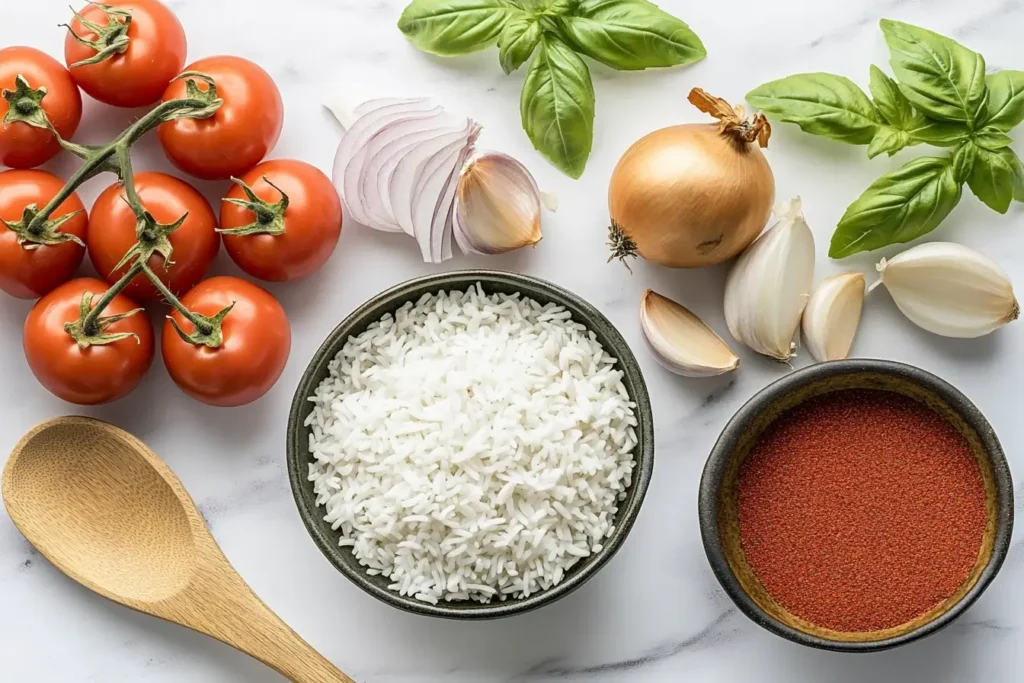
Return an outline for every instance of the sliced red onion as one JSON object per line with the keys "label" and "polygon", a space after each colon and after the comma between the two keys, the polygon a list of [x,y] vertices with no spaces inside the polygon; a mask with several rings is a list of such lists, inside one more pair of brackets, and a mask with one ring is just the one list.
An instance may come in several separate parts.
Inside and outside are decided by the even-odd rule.
{"label": "sliced red onion", "polygon": [[357,109],[363,112],[342,138],[335,160],[334,173],[334,181],[342,196],[350,217],[357,222],[366,224],[370,221],[360,199],[357,182],[365,156],[363,148],[367,140],[382,127],[393,121],[417,115],[423,116],[435,106],[429,100],[418,98],[406,100],[379,100],[366,103]]}
{"label": "sliced red onion", "polygon": [[446,259],[443,254],[443,246],[446,233],[450,227],[456,192],[464,165],[472,154],[474,145],[481,129],[474,121],[465,144],[460,151],[455,165],[445,185],[442,195],[438,198],[431,233],[431,254],[434,262],[441,262]]}
{"label": "sliced red onion", "polygon": [[413,209],[414,234],[420,247],[425,262],[438,262],[440,258],[440,235],[434,235],[444,226],[445,216],[438,220],[437,212],[442,209],[440,202],[453,173],[457,172],[460,155],[467,140],[468,136],[452,144],[437,156],[438,160],[431,170],[425,172],[424,180],[420,189],[414,196]]}
{"label": "sliced red onion", "polygon": [[424,178],[431,174],[445,158],[445,151],[452,147],[459,148],[464,145],[473,124],[467,119],[463,119],[463,124],[460,130],[442,135],[414,146],[399,162],[390,182],[389,193],[392,203],[392,209],[397,222],[409,234],[415,236],[413,216],[417,197],[417,188],[422,188]]}
{"label": "sliced red onion", "polygon": [[361,150],[363,162],[361,171],[357,179],[357,188],[362,206],[375,227],[396,231],[401,229],[395,220],[383,197],[377,190],[377,176],[382,165],[391,157],[388,148],[405,141],[409,134],[419,131],[434,131],[438,125],[437,120],[445,117],[444,111],[439,108],[426,116],[412,116],[394,121],[385,125],[371,136]]}
{"label": "sliced red onion", "polygon": [[[378,138],[375,151],[368,152],[369,160],[366,166],[361,185],[361,198],[379,220],[386,220],[393,230],[403,230],[394,210],[391,184],[399,164],[417,145],[429,143],[434,138],[465,130],[466,119],[443,112],[437,115],[422,119],[407,120],[381,132]],[[407,198],[405,205],[412,201]]]}

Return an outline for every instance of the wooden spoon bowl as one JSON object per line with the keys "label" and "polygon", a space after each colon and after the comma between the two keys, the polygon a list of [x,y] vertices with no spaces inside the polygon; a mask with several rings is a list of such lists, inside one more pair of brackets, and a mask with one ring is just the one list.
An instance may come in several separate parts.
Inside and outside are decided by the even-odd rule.
{"label": "wooden spoon bowl", "polygon": [[2,474],[2,496],[11,518],[30,543],[62,572],[100,595],[131,608],[205,633],[254,657],[294,681],[313,683],[353,683],[349,678],[302,640],[251,591],[221,552],[189,495],[172,471],[136,437],[107,423],[85,417],[63,417],[46,422],[29,431],[13,449]]}

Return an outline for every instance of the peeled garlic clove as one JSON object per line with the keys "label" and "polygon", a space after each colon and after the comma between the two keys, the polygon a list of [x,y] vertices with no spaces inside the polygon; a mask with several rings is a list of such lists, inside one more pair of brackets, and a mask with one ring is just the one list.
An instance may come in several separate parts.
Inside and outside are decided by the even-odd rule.
{"label": "peeled garlic clove", "polygon": [[802,325],[804,342],[814,358],[820,361],[839,360],[847,357],[854,341],[860,321],[865,293],[865,276],[861,273],[849,272],[833,275],[824,279],[813,292],[803,313]]}
{"label": "peeled garlic clove", "polygon": [[756,241],[742,253],[728,275],[725,294],[725,314],[727,325],[734,338],[761,354],[786,363],[794,354],[794,338],[812,288],[815,260],[813,235],[804,218],[800,198],[782,203],[775,209],[780,221],[760,235]]}
{"label": "peeled garlic clove", "polygon": [[883,284],[888,290],[902,313],[915,324],[933,333],[947,337],[968,338],[983,336],[1018,318],[1020,311],[1011,283],[1005,271],[989,258],[963,245],[943,242],[932,242],[911,248],[888,260],[884,259],[876,266],[881,278],[871,288]]}
{"label": "peeled garlic clove", "polygon": [[535,244],[541,240],[541,201],[539,189],[533,177],[521,163],[506,154],[491,152],[477,156],[467,164],[460,179],[456,197],[454,225],[456,241],[464,251],[482,254],[496,254]]}
{"label": "peeled garlic clove", "polygon": [[644,336],[659,362],[671,372],[688,377],[707,377],[719,375],[737,369],[740,359],[714,331],[689,310],[677,303],[648,289],[645,293],[641,305],[641,325]]}

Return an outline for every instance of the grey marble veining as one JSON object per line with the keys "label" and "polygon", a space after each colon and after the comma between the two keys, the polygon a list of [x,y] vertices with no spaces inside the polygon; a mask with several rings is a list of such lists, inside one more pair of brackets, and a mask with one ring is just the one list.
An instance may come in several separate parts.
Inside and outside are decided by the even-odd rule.
{"label": "grey marble veining", "polygon": [[[869,64],[888,61],[877,23],[882,16],[907,20],[952,35],[984,53],[991,68],[1023,68],[1024,3],[1017,0],[858,0],[842,3],[803,0],[660,3],[689,22],[707,44],[709,59],[688,69],[622,74],[593,65],[597,104],[594,152],[585,175],[576,182],[561,175],[534,153],[519,124],[518,101],[523,75],[503,76],[494,51],[448,61],[418,54],[394,27],[405,0],[170,0],[188,33],[190,58],[230,52],[258,61],[281,84],[286,110],[285,129],[274,156],[303,158],[329,171],[339,131],[320,105],[328,95],[430,94],[478,119],[485,127],[479,146],[515,154],[562,200],[558,213],[546,216],[544,241],[537,249],[495,258],[457,257],[443,268],[498,267],[544,276],[583,295],[607,314],[637,351],[651,390],[657,429],[656,470],[644,508],[624,550],[586,586],[557,605],[512,619],[478,624],[444,622],[400,613],[363,594],[329,566],[306,535],[292,501],[284,470],[284,426],[292,391],[309,357],[334,324],[366,298],[398,281],[437,270],[420,262],[413,241],[347,225],[333,261],[311,281],[271,287],[293,318],[294,349],[283,379],[265,399],[240,411],[208,409],[181,396],[158,363],[131,399],[85,411],[63,404],[36,385],[22,358],[20,332],[28,303],[0,299],[0,351],[8,393],[1,398],[0,452],[6,452],[29,426],[49,416],[82,412],[112,421],[142,437],[171,465],[194,496],[229,558],[260,595],[303,636],[359,681],[386,683],[696,682],[821,683],[1013,683],[1024,668],[1024,549],[1015,541],[1002,573],[978,603],[946,631],[896,651],[854,656],[813,651],[779,639],[748,622],[721,592],[705,560],[697,526],[697,482],[707,453],[728,417],[759,388],[788,370],[743,353],[741,370],[731,377],[688,381],[663,372],[642,346],[637,320],[639,298],[647,286],[682,301],[724,334],[721,300],[725,270],[671,271],[636,263],[631,274],[618,264],[605,264],[606,184],[616,160],[632,141],[657,127],[701,118],[684,100],[693,85],[735,101],[760,82],[801,71],[837,71],[866,86]],[[270,683],[281,678],[210,639],[107,603],[62,576],[32,549],[4,515],[0,514],[0,680],[24,683],[66,681],[108,683]],[[1017,396],[1024,377],[1022,323],[978,341],[950,341],[932,336],[906,323],[883,290],[870,296],[855,354],[912,362],[949,380],[974,399],[999,432],[1013,468],[1024,471],[1024,433]],[[818,140],[777,125],[769,152],[781,198],[801,194],[819,245],[819,276],[851,268],[872,273],[877,254],[832,263],[825,258],[826,244],[843,210],[874,178],[922,151],[918,147],[893,159],[866,160],[863,149]],[[994,256],[1024,288],[1024,204],[999,217],[968,195],[935,237],[963,242]],[[38,0],[22,3],[0,23],[0,45],[31,44],[60,57],[68,11],[64,0]],[[133,116],[88,103],[79,141],[94,142],[112,137]],[[136,168],[170,169],[152,138],[137,148]],[[111,180],[92,180],[81,192],[88,205]],[[212,200],[222,195],[225,184],[197,183]],[[48,166],[66,177],[75,163],[63,158]],[[222,253],[217,271],[238,272]]]}

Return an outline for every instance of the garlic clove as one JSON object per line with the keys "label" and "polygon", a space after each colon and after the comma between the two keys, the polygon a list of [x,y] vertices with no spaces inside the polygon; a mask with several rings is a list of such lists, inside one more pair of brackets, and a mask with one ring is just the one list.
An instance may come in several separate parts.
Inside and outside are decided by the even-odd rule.
{"label": "garlic clove", "polygon": [[671,372],[688,377],[711,377],[733,371],[739,366],[740,360],[719,335],[689,310],[672,300],[647,289],[641,303],[641,325],[644,336],[658,361]]}
{"label": "garlic clove", "polygon": [[887,288],[902,313],[914,323],[926,330],[946,337],[973,338],[985,335],[1018,318],[1020,311],[1010,279],[1002,268],[983,254],[957,243],[932,242],[908,249],[889,260],[884,259],[876,266],[881,278],[870,289],[882,284]]}
{"label": "garlic clove", "polygon": [[496,254],[535,244],[541,240],[541,199],[539,189],[533,177],[521,163],[506,154],[490,152],[478,156],[467,164],[460,179],[456,195],[454,227],[456,240],[462,251],[483,254]]}
{"label": "garlic clove", "polygon": [[839,360],[847,357],[852,346],[860,322],[865,294],[865,276],[858,272],[848,272],[829,276],[822,281],[811,295],[803,314],[802,325],[804,342],[813,357],[820,361]]}
{"label": "garlic clove", "polygon": [[733,337],[758,353],[786,363],[794,354],[794,339],[813,284],[815,252],[813,235],[804,218],[800,199],[796,198],[775,208],[779,221],[759,236],[756,241],[741,254],[727,277],[725,296],[725,315],[728,328]]}

